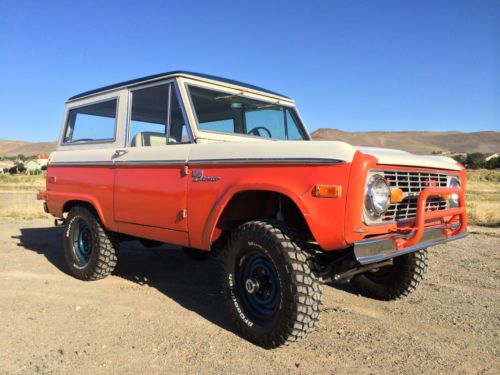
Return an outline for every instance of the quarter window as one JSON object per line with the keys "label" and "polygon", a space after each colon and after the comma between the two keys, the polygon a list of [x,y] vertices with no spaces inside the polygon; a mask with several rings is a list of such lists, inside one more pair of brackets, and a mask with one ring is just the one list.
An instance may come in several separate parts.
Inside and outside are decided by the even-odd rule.
{"label": "quarter window", "polygon": [[70,143],[75,144],[89,142],[99,142],[114,141],[116,124],[117,103],[117,99],[105,101],[69,110],[68,121],[63,141],[63,143]]}

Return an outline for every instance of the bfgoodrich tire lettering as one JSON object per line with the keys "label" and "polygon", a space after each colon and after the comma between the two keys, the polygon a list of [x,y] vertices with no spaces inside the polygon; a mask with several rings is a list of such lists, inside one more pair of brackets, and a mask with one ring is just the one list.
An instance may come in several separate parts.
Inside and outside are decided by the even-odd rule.
{"label": "bfgoodrich tire lettering", "polygon": [[364,296],[380,300],[394,300],[405,297],[414,291],[424,278],[427,271],[428,261],[427,248],[421,250],[394,258],[393,265],[382,268],[376,272],[367,272],[354,278],[351,283],[359,293]]}
{"label": "bfgoodrich tire lettering", "polygon": [[308,254],[302,250],[301,243],[292,229],[282,222],[270,221],[252,221],[239,226],[231,235],[224,251],[224,262],[223,283],[227,297],[230,314],[242,335],[252,342],[265,348],[273,348],[285,345],[303,338],[315,327],[319,317],[322,293],[320,281],[312,271]]}
{"label": "bfgoodrich tire lettering", "polygon": [[71,274],[77,278],[83,280],[96,280],[101,279],[111,274],[116,265],[117,259],[116,255],[119,246],[119,242],[116,236],[112,233],[105,230],[96,214],[90,209],[82,206],[78,206],[71,209],[65,222],[64,235],[64,254],[67,265]]}

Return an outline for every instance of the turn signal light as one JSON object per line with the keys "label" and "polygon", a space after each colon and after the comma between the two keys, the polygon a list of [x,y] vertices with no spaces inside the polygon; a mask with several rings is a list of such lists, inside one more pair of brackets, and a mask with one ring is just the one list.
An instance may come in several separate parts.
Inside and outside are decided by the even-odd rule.
{"label": "turn signal light", "polygon": [[403,195],[403,191],[401,189],[395,188],[396,189],[391,189],[391,200],[390,198],[391,203],[398,203],[402,201],[404,197]]}
{"label": "turn signal light", "polygon": [[314,187],[313,191],[313,195],[316,197],[335,198],[340,198],[341,194],[341,186],[339,185],[323,185],[319,184]]}

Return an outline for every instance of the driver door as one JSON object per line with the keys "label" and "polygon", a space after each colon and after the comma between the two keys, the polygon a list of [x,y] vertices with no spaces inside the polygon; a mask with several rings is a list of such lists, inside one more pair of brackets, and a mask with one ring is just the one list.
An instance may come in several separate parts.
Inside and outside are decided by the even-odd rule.
{"label": "driver door", "polygon": [[117,224],[125,228],[138,225],[150,228],[159,228],[174,231],[187,232],[187,220],[185,216],[185,210],[187,206],[187,178],[183,172],[191,145],[175,88],[174,83],[163,83],[157,85],[134,89],[131,93],[131,102],[128,144],[124,149],[118,149],[114,157],[115,171],[114,198],[114,217]]}

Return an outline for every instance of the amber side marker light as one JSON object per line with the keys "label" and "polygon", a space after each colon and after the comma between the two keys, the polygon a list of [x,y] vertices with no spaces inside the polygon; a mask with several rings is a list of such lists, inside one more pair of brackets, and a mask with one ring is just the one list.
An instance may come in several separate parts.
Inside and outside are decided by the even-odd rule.
{"label": "amber side marker light", "polygon": [[341,194],[341,186],[339,185],[325,185],[319,184],[314,186],[313,192],[313,196],[317,197],[334,198],[340,198]]}
{"label": "amber side marker light", "polygon": [[391,189],[391,195],[390,199],[391,203],[398,203],[402,201],[404,197],[403,195],[403,191],[401,189],[395,188],[396,189]]}

